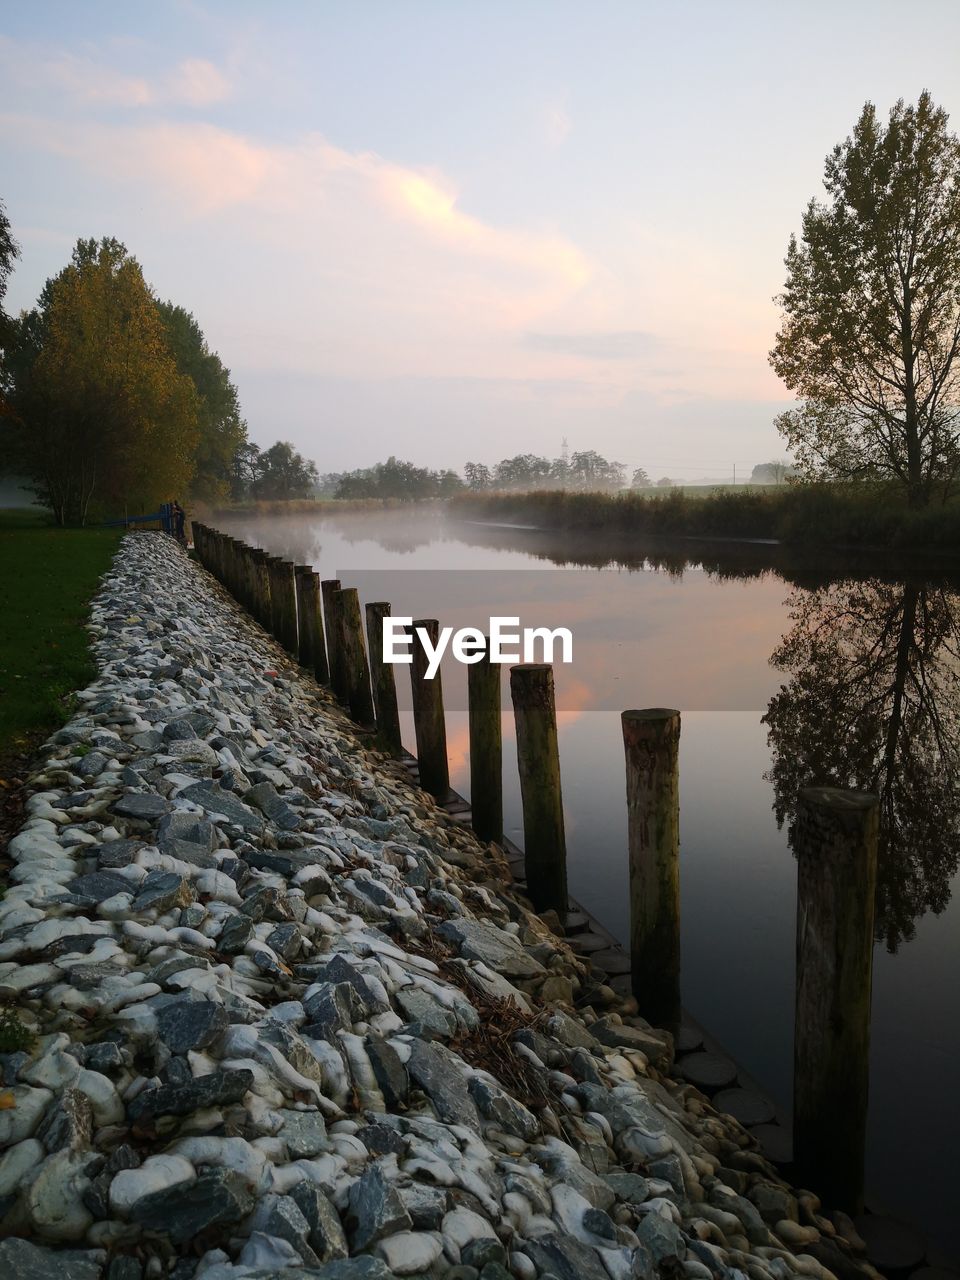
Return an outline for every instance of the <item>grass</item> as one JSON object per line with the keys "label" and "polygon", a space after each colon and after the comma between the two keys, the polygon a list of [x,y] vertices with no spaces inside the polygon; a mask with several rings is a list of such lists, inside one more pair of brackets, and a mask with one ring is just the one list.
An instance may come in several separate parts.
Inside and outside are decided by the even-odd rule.
{"label": "grass", "polygon": [[710,538],[773,539],[793,546],[885,548],[960,553],[960,500],[916,510],[909,509],[902,495],[885,484],[845,486],[810,483],[775,486],[728,487],[698,491],[666,490],[656,497],[646,492],[620,494],[549,492],[457,495],[447,506],[451,514],[466,519],[527,523],[547,529],[616,534],[647,534]]}
{"label": "grass", "polygon": [[89,683],[94,673],[85,626],[89,602],[119,543],[120,530],[62,529],[48,525],[45,515],[28,510],[0,510],[0,782],[7,778],[4,763],[27,752],[69,716],[71,693]]}

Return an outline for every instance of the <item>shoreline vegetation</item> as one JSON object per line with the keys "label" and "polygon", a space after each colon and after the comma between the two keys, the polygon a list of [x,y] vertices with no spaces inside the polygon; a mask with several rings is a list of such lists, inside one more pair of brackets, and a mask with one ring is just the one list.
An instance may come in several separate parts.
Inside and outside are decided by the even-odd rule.
{"label": "shoreline vegetation", "polygon": [[544,529],[608,534],[772,540],[788,545],[804,544],[810,547],[856,547],[960,554],[960,501],[917,509],[909,506],[901,490],[884,484],[846,486],[800,482],[760,491],[711,489],[700,495],[677,489],[655,496],[632,492],[614,494],[558,492],[459,494],[447,503],[447,512],[460,519],[526,523]]}

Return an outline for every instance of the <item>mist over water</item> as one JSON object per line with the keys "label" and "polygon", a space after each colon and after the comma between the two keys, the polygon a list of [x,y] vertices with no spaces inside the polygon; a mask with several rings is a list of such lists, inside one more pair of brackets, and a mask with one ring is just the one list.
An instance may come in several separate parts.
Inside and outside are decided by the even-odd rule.
{"label": "mist over water", "polygon": [[[682,958],[683,1003],[782,1106],[791,1102],[796,868],[788,840],[791,809],[799,786],[828,779],[877,787],[883,807],[874,979],[867,1187],[873,1199],[937,1234],[954,1210],[953,1153],[960,1148],[960,1113],[953,1094],[960,1043],[960,935],[957,904],[960,809],[955,752],[960,741],[960,582],[936,566],[859,560],[827,567],[763,546],[592,538],[525,528],[447,521],[440,511],[403,510],[324,517],[222,517],[215,522],[226,531],[359,589],[361,600],[389,599],[394,611],[459,627],[495,613],[521,616],[527,625],[569,626],[574,636],[574,664],[554,667],[571,892],[624,942],[627,938],[626,810],[619,710],[648,704],[680,707]],[[442,668],[452,786],[469,796],[465,667],[446,659]],[[521,814],[509,692],[504,709],[505,830],[522,845]],[[408,676],[397,668],[404,743],[414,750]],[[887,679],[903,681],[893,735]],[[902,1083],[920,1070],[926,1087],[907,1093]],[[907,654],[907,671],[895,666],[895,653]]]}

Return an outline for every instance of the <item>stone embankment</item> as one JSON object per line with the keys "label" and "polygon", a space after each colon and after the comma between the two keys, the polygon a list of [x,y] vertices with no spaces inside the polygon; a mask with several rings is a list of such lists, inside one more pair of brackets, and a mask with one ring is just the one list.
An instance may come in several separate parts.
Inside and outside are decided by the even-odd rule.
{"label": "stone embankment", "polygon": [[0,904],[0,993],[35,1037],[28,1048],[0,1055],[0,1277],[36,1280],[174,1280],[325,1276],[338,1280],[447,1275],[457,1280],[636,1280],[657,1275],[698,1280],[779,1280],[870,1275],[849,1222],[784,1184],[733,1118],[717,1115],[698,1090],[671,1077],[671,1038],[631,1016],[635,1006],[592,984],[582,963],[513,890],[499,849],[481,846],[411,784],[403,770],[370,750],[325,692],[301,674],[206,574],[162,534],[128,535],[94,603],[91,626],[100,677],[79,695],[79,713],[45,745],[33,779],[25,826],[10,844],[10,884]]}

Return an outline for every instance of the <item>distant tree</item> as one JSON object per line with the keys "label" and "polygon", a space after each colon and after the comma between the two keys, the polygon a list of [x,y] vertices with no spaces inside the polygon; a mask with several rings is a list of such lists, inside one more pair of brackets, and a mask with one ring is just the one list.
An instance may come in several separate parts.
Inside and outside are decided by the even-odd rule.
{"label": "distant tree", "polygon": [[179,372],[168,346],[162,319],[137,261],[117,239],[78,240],[70,264],[45,286],[36,309],[19,318],[13,342],[11,398],[16,412],[4,440],[15,468],[29,477],[37,497],[51,508],[58,522],[84,521],[94,499],[122,514],[186,492],[192,479],[198,434],[198,396],[192,380]]}
{"label": "distant tree", "polygon": [[570,459],[569,468],[570,482],[573,487],[585,491],[603,491],[622,487],[625,480],[624,468],[620,463],[609,462],[595,450],[574,452]]}
{"label": "distant tree", "polygon": [[631,488],[639,488],[650,487],[652,483],[648,474],[643,467],[639,467],[634,470],[631,482]]}
{"label": "distant tree", "polygon": [[[8,280],[20,252],[19,247],[12,235],[9,221],[2,201],[0,201],[0,416],[11,410],[7,401],[8,383],[8,376],[6,357],[7,350],[16,332],[16,327],[6,315],[3,306]],[[6,459],[0,458],[0,469]]]}
{"label": "distant tree", "polygon": [[237,390],[218,355],[210,351],[203,333],[194,317],[182,307],[167,302],[158,304],[166,332],[167,341],[180,373],[190,376],[198,393],[198,436],[195,472],[191,491],[193,496],[209,502],[220,502],[231,492],[233,463],[239,449],[246,444],[246,425],[241,416]]}
{"label": "distant tree", "polygon": [[494,487],[502,489],[511,489],[518,490],[543,488],[551,480],[553,468],[549,459],[534,454],[518,454],[511,458],[501,460],[494,469]]}
{"label": "distant tree", "polygon": [[664,476],[657,481],[657,487],[665,488],[668,487],[672,487],[674,482],[671,478]]}
{"label": "distant tree", "polygon": [[751,474],[751,483],[762,484],[781,484],[796,473],[796,469],[787,459],[758,464],[753,467]]}
{"label": "distant tree", "polygon": [[466,478],[467,486],[473,491],[479,492],[490,488],[492,478],[490,470],[486,465],[467,461],[464,467],[464,473]]}
{"label": "distant tree", "polygon": [[257,474],[253,484],[253,494],[258,498],[270,500],[286,500],[307,498],[313,493],[319,478],[316,466],[296,451],[291,443],[279,441],[268,449],[260,453],[256,461]]}
{"label": "distant tree", "polygon": [[937,488],[946,492],[960,469],[960,381],[957,358],[960,353],[960,140],[947,130],[948,115],[924,92],[915,106],[897,102],[885,127],[868,101],[850,137],[827,157],[825,171],[826,204],[811,201],[804,215],[801,239],[791,238],[787,254],[782,324],[769,360],[777,373],[804,403],[779,417],[777,424],[805,474],[833,477],[875,477],[895,479],[904,487],[912,506],[926,505]]}

